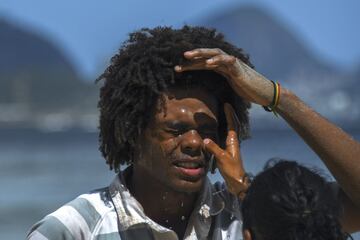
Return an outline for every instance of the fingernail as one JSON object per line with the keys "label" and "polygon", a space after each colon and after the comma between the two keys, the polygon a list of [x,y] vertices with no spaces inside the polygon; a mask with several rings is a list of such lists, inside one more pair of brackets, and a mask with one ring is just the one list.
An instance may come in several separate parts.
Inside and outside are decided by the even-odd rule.
{"label": "fingernail", "polygon": [[213,59],[209,59],[205,62],[209,63],[213,63],[215,61]]}
{"label": "fingernail", "polygon": [[181,69],[181,66],[177,66],[179,65],[175,66],[175,71],[181,71],[182,67]]}
{"label": "fingernail", "polygon": [[210,139],[205,139],[203,140],[204,144],[209,144],[210,143]]}

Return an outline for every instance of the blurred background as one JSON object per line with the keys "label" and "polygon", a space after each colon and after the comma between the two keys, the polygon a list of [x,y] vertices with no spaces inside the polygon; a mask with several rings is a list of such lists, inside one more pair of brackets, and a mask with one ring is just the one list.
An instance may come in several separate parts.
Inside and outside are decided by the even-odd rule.
{"label": "blurred background", "polygon": [[[326,117],[339,125],[358,140],[360,139],[360,78],[360,32],[357,27],[360,22],[360,2],[356,0],[338,1],[319,0],[315,1],[238,0],[156,1],[104,0],[54,1],[38,0],[32,1],[0,0],[0,218],[0,239],[24,239],[30,226],[47,214],[79,195],[90,190],[108,185],[114,176],[108,169],[98,150],[98,119],[97,102],[99,85],[94,85],[94,80],[106,68],[110,58],[117,50],[130,32],[140,28],[167,25],[179,27],[185,24],[214,27],[223,32],[229,41],[244,49],[248,53],[259,72],[291,89],[306,102]],[[270,157],[280,157],[299,161],[309,166],[325,167],[317,157],[283,121],[264,111],[260,107],[254,106],[251,112],[253,130],[251,139],[241,144],[247,170],[257,173]],[[210,176],[213,181],[220,180],[219,174]]]}

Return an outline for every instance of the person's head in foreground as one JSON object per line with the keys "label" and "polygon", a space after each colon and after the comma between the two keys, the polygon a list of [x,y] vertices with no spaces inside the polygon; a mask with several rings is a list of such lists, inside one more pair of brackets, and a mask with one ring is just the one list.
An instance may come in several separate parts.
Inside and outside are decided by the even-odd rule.
{"label": "person's head in foreground", "polygon": [[267,165],[262,172],[255,177],[243,202],[242,208],[244,236],[246,240],[338,240],[347,239],[348,235],[342,232],[339,221],[339,217],[341,210],[340,204],[331,188],[331,185],[324,178],[314,171],[300,165],[293,161],[278,161],[273,166],[274,160],[267,163]]}
{"label": "person's head in foreground", "polygon": [[152,29],[145,29],[132,33],[116,55],[111,59],[111,64],[99,78],[104,80],[104,84],[101,89],[99,106],[101,114],[100,119],[100,149],[103,155],[111,169],[119,170],[120,165],[132,165],[132,175],[141,176],[142,181],[150,185],[154,183],[178,192],[194,193],[200,190],[209,167],[208,162],[209,157],[202,149],[203,139],[210,138],[222,147],[226,134],[226,121],[224,113],[224,103],[229,103],[234,109],[240,124],[241,139],[248,136],[248,109],[251,105],[242,99],[234,93],[223,76],[212,71],[193,71],[178,73],[173,70],[176,65],[186,64],[184,52],[198,48],[218,48],[252,66],[247,57],[242,51],[224,40],[223,36],[215,31],[200,27],[192,27],[186,26],[181,29],[174,29],[167,27],[159,27]]}

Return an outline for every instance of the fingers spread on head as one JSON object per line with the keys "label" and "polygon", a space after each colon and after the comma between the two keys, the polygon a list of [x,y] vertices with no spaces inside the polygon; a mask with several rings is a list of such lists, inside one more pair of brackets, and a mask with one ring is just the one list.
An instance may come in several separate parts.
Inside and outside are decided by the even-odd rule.
{"label": "fingers spread on head", "polygon": [[208,48],[198,48],[184,53],[184,57],[191,61],[179,66],[175,66],[175,71],[178,72],[193,70],[200,70],[204,69],[213,70],[224,64],[235,62],[236,58],[232,56],[225,54],[221,49],[213,48],[212,49]]}
{"label": "fingers spread on head", "polygon": [[175,71],[177,72],[181,72],[182,71],[182,67],[178,65],[177,64],[174,68]]}
{"label": "fingers spread on head", "polygon": [[191,61],[189,61],[187,62],[182,65],[179,65],[175,66],[174,70],[177,72],[187,71],[192,70],[197,70],[204,69],[205,67],[205,60],[203,59],[195,59]]}
{"label": "fingers spread on head", "polygon": [[199,48],[197,49],[193,49],[195,50],[188,51],[184,53],[184,57],[188,59],[192,59],[198,57],[208,58],[221,54],[225,53],[220,49],[214,48]]}
{"label": "fingers spread on head", "polygon": [[208,59],[206,62],[207,65],[224,65],[233,64],[236,60],[236,58],[232,56],[224,54],[219,54],[221,55],[217,55]]}

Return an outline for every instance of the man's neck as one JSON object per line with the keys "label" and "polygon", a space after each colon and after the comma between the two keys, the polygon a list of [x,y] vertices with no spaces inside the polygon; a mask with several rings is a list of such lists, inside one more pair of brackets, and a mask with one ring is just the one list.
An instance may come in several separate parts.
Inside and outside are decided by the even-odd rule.
{"label": "man's neck", "polygon": [[181,239],[185,232],[188,221],[195,206],[198,195],[197,193],[184,193],[175,191],[156,180],[154,177],[150,176],[143,172],[128,168],[125,173],[126,184],[132,194],[142,206],[146,215],[159,224],[163,226],[174,230],[178,235],[180,239]]}

